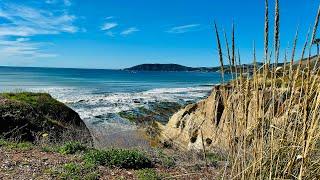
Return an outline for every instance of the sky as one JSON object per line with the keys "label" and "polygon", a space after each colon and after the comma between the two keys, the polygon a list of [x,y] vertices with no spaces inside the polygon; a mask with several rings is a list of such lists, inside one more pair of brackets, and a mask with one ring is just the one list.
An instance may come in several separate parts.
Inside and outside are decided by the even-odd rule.
{"label": "sky", "polygon": [[[258,59],[262,59],[264,32],[264,0],[116,0],[0,0],[0,65],[11,66],[54,67],[77,68],[92,68],[115,69],[128,67],[143,63],[175,63],[194,67],[219,65],[215,34],[213,27],[215,21],[218,25],[220,34],[225,30],[230,42],[231,26],[234,21],[236,32],[236,45],[240,52],[242,63],[252,63],[252,57],[253,41],[256,45]],[[281,50],[285,50],[292,43],[297,27],[299,27],[299,33],[298,48],[303,46],[308,28],[313,25],[320,0],[280,0],[280,9],[281,21],[280,26]],[[273,23],[274,1],[270,0],[270,23]],[[225,49],[225,43],[221,44]]]}

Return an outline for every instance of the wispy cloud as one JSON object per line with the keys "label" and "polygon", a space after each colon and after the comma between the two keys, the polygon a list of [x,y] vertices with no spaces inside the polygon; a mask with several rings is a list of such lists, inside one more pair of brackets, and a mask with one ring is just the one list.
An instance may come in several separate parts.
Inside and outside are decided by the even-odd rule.
{"label": "wispy cloud", "polygon": [[55,13],[51,11],[33,8],[26,6],[19,5],[13,4],[7,4],[0,6],[0,17],[6,19],[10,23],[1,24],[0,29],[0,35],[27,36],[42,34],[58,34],[62,32],[73,33],[77,32],[78,29],[73,23],[76,17],[65,12]]}
{"label": "wispy cloud", "polygon": [[14,40],[2,39],[0,39],[0,58],[14,57],[21,56],[24,58],[42,58],[55,57],[58,55],[57,54],[42,52],[41,48],[48,45],[45,43],[36,43],[30,42],[30,38],[18,38]]}
{"label": "wispy cloud", "polygon": [[110,30],[118,26],[118,24],[114,22],[109,23],[109,22],[105,23],[101,28],[101,30],[105,31]]}
{"label": "wispy cloud", "polygon": [[185,33],[193,31],[195,31],[199,30],[200,24],[189,24],[187,25],[177,26],[173,27],[166,31],[166,32],[170,33],[174,33],[178,34]]}
{"label": "wispy cloud", "polygon": [[63,3],[63,5],[67,6],[71,6],[72,4],[71,0],[45,0],[45,3],[50,4]]}
{"label": "wispy cloud", "polygon": [[127,35],[129,35],[136,32],[141,31],[137,28],[135,27],[131,27],[127,29],[126,29],[119,34],[126,36]]}
{"label": "wispy cloud", "polygon": [[[39,9],[28,6],[14,4],[2,3],[0,5],[0,18],[6,20],[0,23],[0,53],[4,54],[2,56],[13,56],[15,55],[25,57],[51,57],[56,55],[41,52],[45,44],[41,43],[33,43],[30,39],[30,37],[38,35],[48,35],[64,33],[75,33],[79,31],[78,27],[73,24],[76,19],[75,15],[71,15],[65,10],[49,9],[51,10]],[[46,3],[53,3],[49,0],[47,0]]]}

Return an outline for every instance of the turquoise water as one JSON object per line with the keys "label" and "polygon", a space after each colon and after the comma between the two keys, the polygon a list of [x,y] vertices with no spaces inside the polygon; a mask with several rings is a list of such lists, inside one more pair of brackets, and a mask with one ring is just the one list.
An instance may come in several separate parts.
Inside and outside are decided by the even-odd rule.
{"label": "turquoise water", "polygon": [[[91,129],[94,134],[100,133],[100,136],[108,136],[117,132],[128,132],[136,128],[126,120],[120,118],[117,113],[139,107],[146,106],[150,103],[159,102],[178,102],[183,104],[188,101],[196,101],[207,96],[211,89],[212,85],[220,83],[221,77],[219,73],[187,72],[132,72],[117,70],[77,69],[51,68],[2,67],[1,67],[0,68],[0,91],[22,91],[45,92],[49,93],[54,97],[63,102],[76,111]],[[231,78],[227,76],[226,79]]]}

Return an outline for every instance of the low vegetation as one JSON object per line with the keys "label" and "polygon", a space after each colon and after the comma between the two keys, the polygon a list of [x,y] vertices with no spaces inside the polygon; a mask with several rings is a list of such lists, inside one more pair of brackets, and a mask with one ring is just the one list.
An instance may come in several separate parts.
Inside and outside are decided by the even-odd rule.
{"label": "low vegetation", "polygon": [[99,179],[99,173],[97,169],[94,165],[83,163],[77,163],[71,162],[69,163],[63,164],[62,166],[55,168],[53,168],[46,170],[46,174],[47,173],[56,177],[60,179],[65,179],[82,180],[80,179],[89,180],[95,180]]}
{"label": "low vegetation", "polygon": [[87,146],[84,145],[79,142],[67,142],[58,149],[59,153],[64,154],[74,154],[78,152],[83,152],[87,150],[88,149]]}
{"label": "low vegetation", "polygon": [[136,150],[115,149],[112,149],[108,150],[92,150],[88,152],[84,155],[84,161],[88,163],[105,166],[112,167],[126,168],[135,169],[147,168],[152,167],[152,164],[150,158],[144,153],[140,151]]}
{"label": "low vegetation", "polygon": [[61,103],[51,97],[49,94],[45,93],[41,93],[23,92],[20,92],[16,93],[1,93],[0,96],[1,96],[8,99],[26,103],[31,105],[34,106],[41,106],[46,104],[57,105],[61,104]]}
{"label": "low vegetation", "polygon": [[161,178],[154,169],[141,169],[143,170],[138,170],[137,172],[137,176],[138,180],[160,180]]}
{"label": "low vegetation", "polygon": [[[31,178],[42,179],[83,179],[87,180],[104,179],[134,179],[147,180],[172,179],[176,176],[185,178],[200,177],[212,179],[215,175],[216,171],[216,166],[209,166],[204,170],[200,164],[204,164],[204,160],[191,158],[190,154],[184,154],[174,150],[168,151],[156,149],[147,152],[135,149],[112,149],[98,150],[87,146],[78,142],[68,142],[60,145],[56,144],[34,144],[0,139],[0,179],[6,179],[12,177],[33,179]],[[24,171],[20,171],[23,167]]]}
{"label": "low vegetation", "polygon": [[9,149],[20,150],[25,151],[29,150],[35,146],[32,143],[28,142],[18,142],[3,140],[5,139],[0,139],[0,147],[8,148]]}

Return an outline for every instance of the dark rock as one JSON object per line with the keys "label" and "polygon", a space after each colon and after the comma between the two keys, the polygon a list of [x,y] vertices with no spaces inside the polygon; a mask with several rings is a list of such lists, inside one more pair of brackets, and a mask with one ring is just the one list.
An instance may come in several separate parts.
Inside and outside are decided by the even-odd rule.
{"label": "dark rock", "polygon": [[7,138],[11,138],[23,141],[34,141],[43,134],[48,134],[50,139],[57,141],[62,141],[63,134],[69,133],[68,137],[76,139],[78,138],[85,139],[91,142],[91,135],[85,124],[76,112],[62,103],[52,98],[49,94],[41,93],[4,93],[0,95],[0,136]]}

